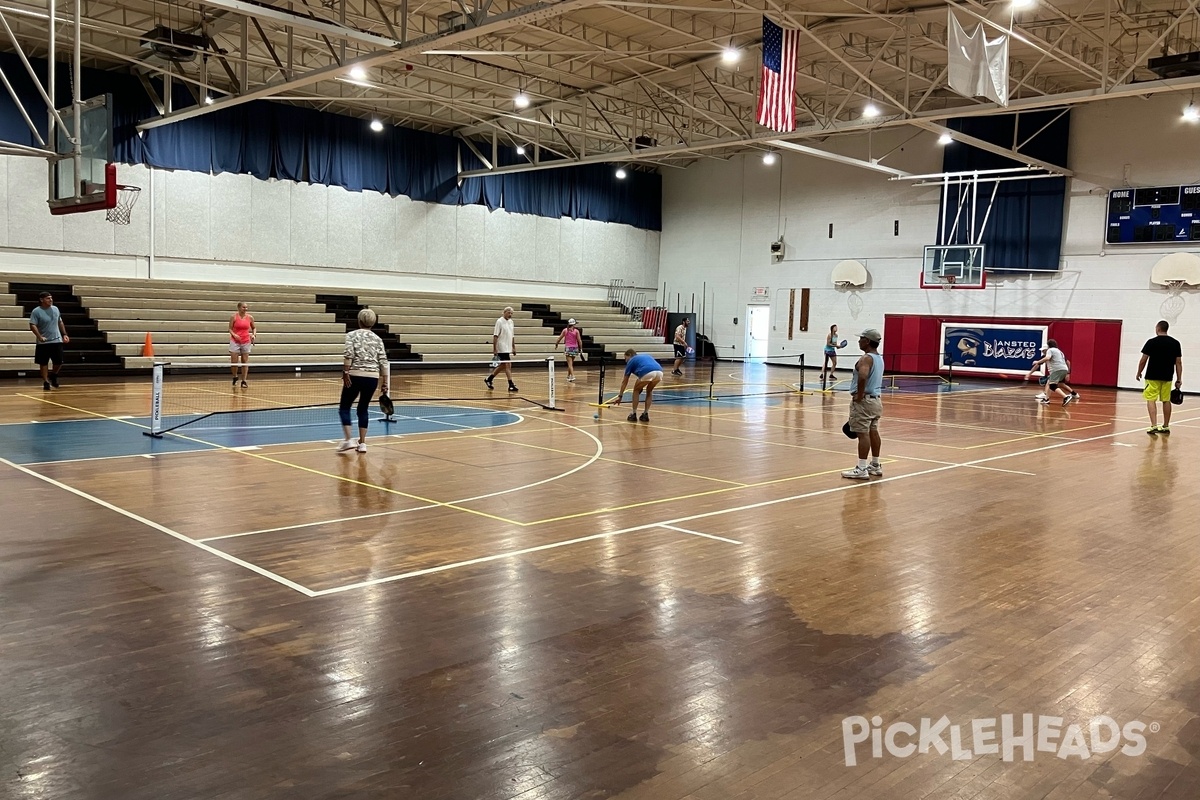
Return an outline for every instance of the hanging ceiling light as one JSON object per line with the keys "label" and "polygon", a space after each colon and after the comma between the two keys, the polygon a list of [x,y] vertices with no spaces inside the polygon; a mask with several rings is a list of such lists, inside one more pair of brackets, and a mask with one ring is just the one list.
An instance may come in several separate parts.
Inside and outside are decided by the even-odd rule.
{"label": "hanging ceiling light", "polygon": [[880,116],[881,112],[878,106],[876,106],[873,102],[869,102],[863,109],[862,114],[863,118],[874,118]]}
{"label": "hanging ceiling light", "polygon": [[776,154],[772,151],[768,151],[763,154],[762,159],[763,163],[768,166],[772,165],[776,162],[777,158]]}
{"label": "hanging ceiling light", "polygon": [[741,52],[731,44],[723,49],[721,59],[724,64],[731,65],[736,63],[740,60]]}
{"label": "hanging ceiling light", "polygon": [[372,131],[376,132],[380,132],[384,130],[384,125],[382,121],[378,119],[372,119],[370,123],[370,127]]}
{"label": "hanging ceiling light", "polygon": [[518,144],[515,148],[517,155],[524,155],[526,151],[524,145]]}
{"label": "hanging ceiling light", "polygon": [[1022,9],[1030,7],[1034,4],[1034,0],[1012,0],[1011,5],[1013,9]]}
{"label": "hanging ceiling light", "polygon": [[944,146],[951,144],[954,141],[950,133],[944,131],[939,137],[937,141],[938,144]]}
{"label": "hanging ceiling light", "polygon": [[519,109],[524,109],[530,106],[531,101],[528,95],[522,91],[515,96],[513,101],[515,106]]}
{"label": "hanging ceiling light", "polygon": [[206,94],[204,98],[204,102],[206,105],[210,105],[214,103],[214,99],[211,94]]}
{"label": "hanging ceiling light", "polygon": [[1183,110],[1182,115],[1183,120],[1194,123],[1200,121],[1200,109],[1193,102],[1189,102],[1188,106]]}
{"label": "hanging ceiling light", "polygon": [[626,170],[622,167],[618,167],[615,173],[616,178],[622,180],[626,178],[627,174]]}
{"label": "hanging ceiling light", "polygon": [[349,74],[351,78],[361,81],[367,79],[367,73],[364,67],[356,65],[350,69]]}

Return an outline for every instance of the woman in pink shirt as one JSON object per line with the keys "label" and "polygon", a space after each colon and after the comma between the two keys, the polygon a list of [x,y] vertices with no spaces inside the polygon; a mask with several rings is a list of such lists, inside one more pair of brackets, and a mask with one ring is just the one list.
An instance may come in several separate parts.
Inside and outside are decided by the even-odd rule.
{"label": "woman in pink shirt", "polygon": [[239,365],[239,356],[241,363],[241,388],[247,388],[248,368],[249,357],[256,335],[256,329],[254,319],[248,312],[248,305],[244,302],[238,302],[236,314],[231,315],[229,323],[232,385],[236,387],[238,383]]}
{"label": "woman in pink shirt", "polygon": [[556,349],[560,344],[564,345],[567,363],[568,382],[575,382],[574,366],[574,359],[582,354],[582,336],[580,331],[576,326],[576,320],[572,318],[568,320],[567,326],[560,335],[556,343]]}

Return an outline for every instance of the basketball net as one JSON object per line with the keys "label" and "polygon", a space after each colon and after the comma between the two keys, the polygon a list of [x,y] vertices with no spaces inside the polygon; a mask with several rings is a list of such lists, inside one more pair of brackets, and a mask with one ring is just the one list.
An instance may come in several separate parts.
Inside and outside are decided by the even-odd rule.
{"label": "basketball net", "polygon": [[1177,296],[1181,293],[1186,281],[1182,280],[1173,280],[1165,282],[1169,296]]}
{"label": "basketball net", "polygon": [[957,276],[951,275],[942,276],[942,289],[945,291],[952,291],[955,285]]}
{"label": "basketball net", "polygon": [[133,186],[117,185],[117,203],[113,208],[107,209],[106,219],[116,225],[130,225],[132,210],[140,195],[140,187]]}

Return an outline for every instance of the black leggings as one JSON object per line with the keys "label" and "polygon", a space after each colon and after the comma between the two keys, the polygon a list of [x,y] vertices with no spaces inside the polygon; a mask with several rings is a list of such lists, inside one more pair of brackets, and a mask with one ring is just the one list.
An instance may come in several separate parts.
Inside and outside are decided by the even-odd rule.
{"label": "black leggings", "polygon": [[348,427],[351,423],[350,411],[356,397],[360,397],[357,411],[358,423],[359,428],[364,430],[368,427],[369,417],[369,405],[379,383],[379,378],[349,375],[350,386],[343,386],[340,398],[339,409],[339,414],[342,424]]}

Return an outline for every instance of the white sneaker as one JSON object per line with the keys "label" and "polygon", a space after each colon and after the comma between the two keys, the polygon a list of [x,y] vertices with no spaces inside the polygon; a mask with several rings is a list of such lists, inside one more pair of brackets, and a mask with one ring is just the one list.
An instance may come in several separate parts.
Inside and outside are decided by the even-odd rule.
{"label": "white sneaker", "polygon": [[350,440],[344,440],[338,444],[337,451],[339,453],[348,451],[355,448],[355,443]]}
{"label": "white sneaker", "polygon": [[568,376],[567,381],[570,382],[575,382],[576,379],[575,376]]}
{"label": "white sneaker", "polygon": [[1042,392],[1035,396],[1037,400],[1048,400],[1048,396],[1043,392]]}
{"label": "white sneaker", "polygon": [[868,475],[875,477],[882,477],[884,473],[881,464],[869,464],[867,468]]}
{"label": "white sneaker", "polygon": [[841,473],[843,478],[858,480],[869,480],[870,475],[868,469],[869,468],[857,466],[855,468]]}
{"label": "white sneaker", "polygon": [[363,453],[367,452],[367,446],[364,441],[357,444],[356,451],[359,453]]}

